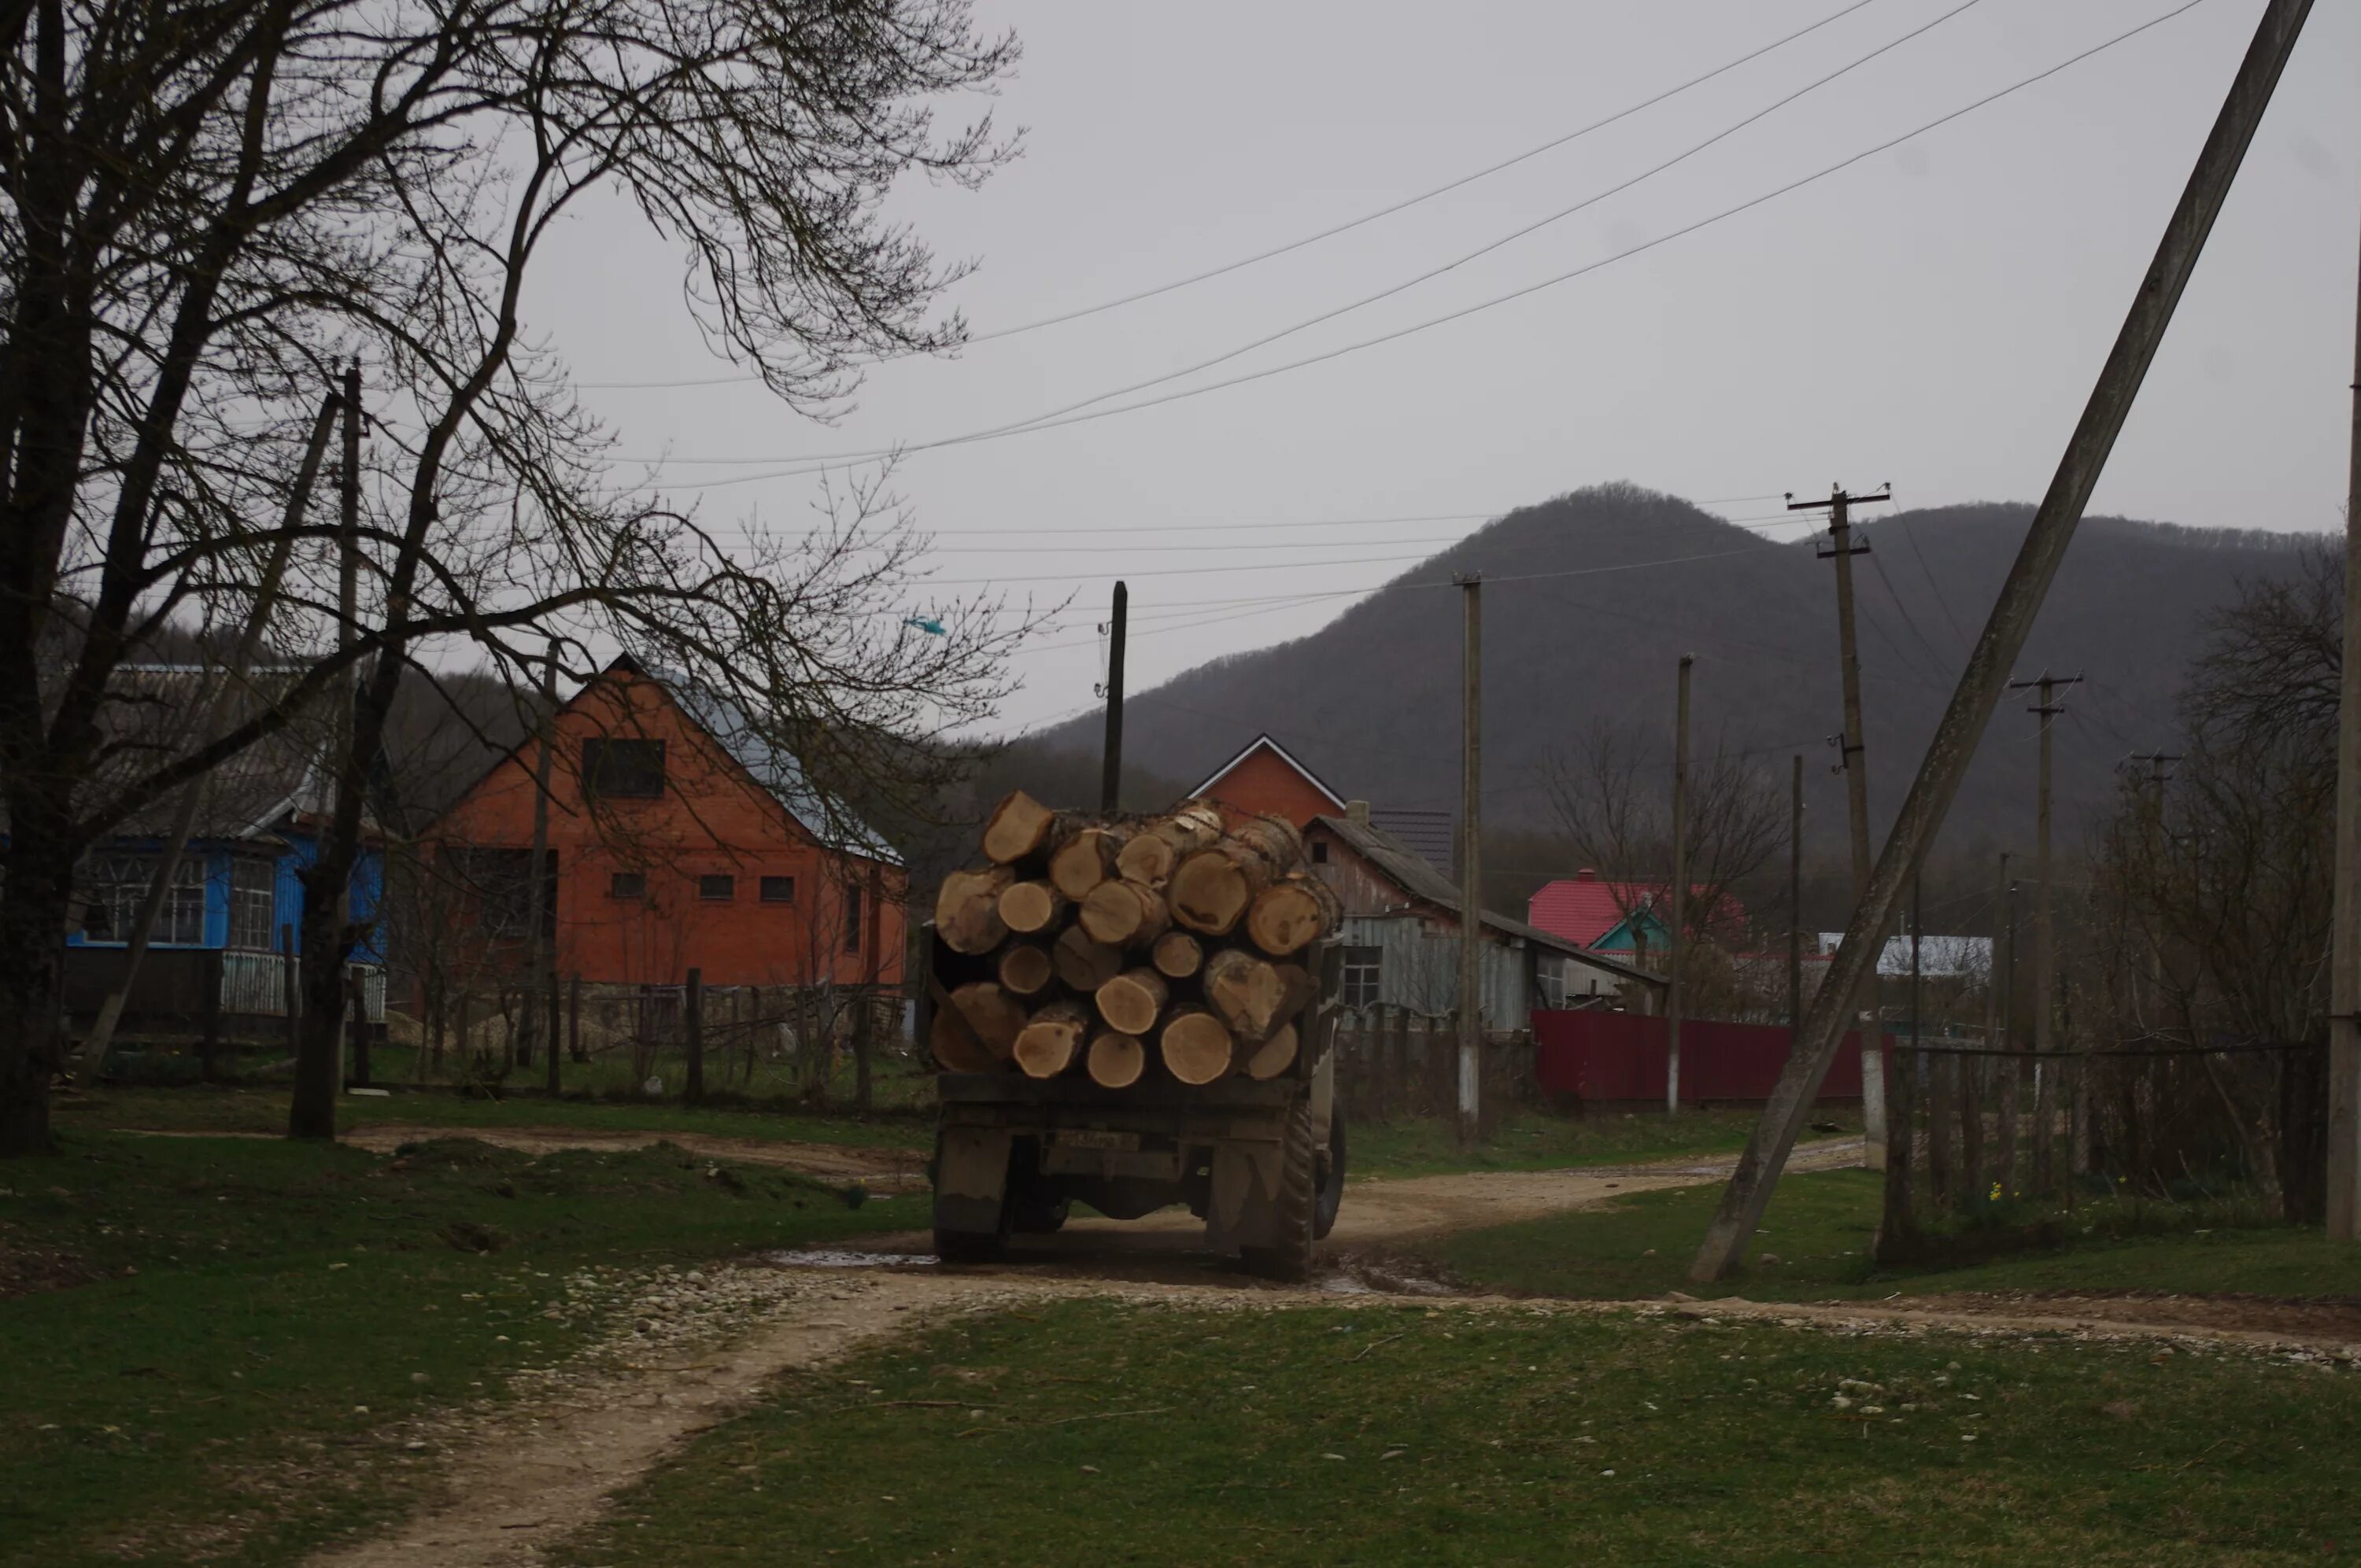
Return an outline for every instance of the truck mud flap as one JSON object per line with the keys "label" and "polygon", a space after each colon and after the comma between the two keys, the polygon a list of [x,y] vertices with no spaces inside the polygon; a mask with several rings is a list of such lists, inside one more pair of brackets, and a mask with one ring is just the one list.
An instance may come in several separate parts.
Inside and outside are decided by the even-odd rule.
{"label": "truck mud flap", "polygon": [[1001,1231],[1013,1137],[1008,1129],[945,1127],[939,1135],[933,1221],[938,1230],[993,1234]]}
{"label": "truck mud flap", "polygon": [[1216,1145],[1212,1163],[1210,1197],[1206,1215],[1206,1245],[1211,1251],[1231,1253],[1248,1246],[1269,1245],[1276,1238],[1277,1203],[1284,1149],[1278,1141],[1232,1140]]}

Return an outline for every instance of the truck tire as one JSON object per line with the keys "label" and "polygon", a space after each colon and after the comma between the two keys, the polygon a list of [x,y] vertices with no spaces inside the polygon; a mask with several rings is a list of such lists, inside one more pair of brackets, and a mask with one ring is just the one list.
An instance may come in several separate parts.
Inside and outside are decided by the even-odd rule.
{"label": "truck tire", "polygon": [[1315,1240],[1324,1240],[1334,1229],[1341,1207],[1346,1168],[1346,1138],[1345,1113],[1340,1103],[1332,1106],[1329,1141],[1320,1161],[1313,1234]]}
{"label": "truck tire", "polygon": [[1290,1283],[1300,1283],[1310,1277],[1318,1204],[1318,1162],[1308,1096],[1299,1096],[1290,1111],[1285,1131],[1279,1190],[1274,1202],[1276,1241],[1272,1245],[1241,1247],[1242,1260],[1248,1270],[1262,1277]]}
{"label": "truck tire", "polygon": [[1027,1189],[1012,1195],[1010,1208],[1011,1229],[1017,1234],[1051,1234],[1061,1229],[1070,1214],[1071,1200],[1065,1195]]}

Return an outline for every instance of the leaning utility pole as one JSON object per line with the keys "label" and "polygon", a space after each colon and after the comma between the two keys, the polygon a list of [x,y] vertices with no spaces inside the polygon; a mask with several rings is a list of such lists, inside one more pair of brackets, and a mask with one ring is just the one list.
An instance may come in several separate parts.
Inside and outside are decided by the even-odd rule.
{"label": "leaning utility pole", "polygon": [[1686,927],[1687,889],[1687,795],[1690,758],[1690,691],[1695,655],[1685,653],[1678,658],[1675,756],[1672,799],[1672,869],[1670,947],[1667,1002],[1667,1081],[1665,1109],[1668,1116],[1678,1113],[1681,1036],[1684,1004],[1684,961],[1687,943]]}
{"label": "leaning utility pole", "polygon": [[[1851,557],[1870,551],[1867,542],[1853,542],[1850,511],[1854,502],[1891,501],[1891,483],[1876,495],[1856,497],[1835,485],[1828,500],[1799,502],[1787,496],[1788,510],[1828,510],[1830,543],[1819,555],[1835,563],[1843,715],[1840,770],[1846,777],[1854,893],[1857,900],[1865,894],[1871,869],[1869,804]],[[1861,1036],[1866,1165],[1882,1169],[1888,1140],[1881,1055],[1876,1027],[1864,1022]],[[1874,967],[1853,1007],[1857,1017],[1874,1006]]]}
{"label": "leaning utility pole", "polygon": [[1458,1136],[1463,1146],[1473,1145],[1478,1135],[1479,1058],[1482,1028],[1480,830],[1481,757],[1480,748],[1481,643],[1480,572],[1455,576],[1464,592],[1463,764],[1460,861],[1461,893],[1457,1034],[1458,1037],[1457,1089]]}
{"label": "leaning utility pole", "polygon": [[1802,967],[1801,937],[1801,831],[1803,821],[1803,758],[1800,753],[1792,757],[1790,858],[1788,886],[1788,913],[1789,916],[1787,990],[1790,1051],[1792,1056],[1801,1019]]}
{"label": "leaning utility pole", "polygon": [[1104,695],[1106,700],[1101,809],[1104,816],[1114,817],[1118,811],[1121,768],[1125,650],[1127,613],[1127,587],[1120,580],[1114,587],[1110,635],[1108,675]]}
{"label": "leaning utility pole", "polygon": [[1930,743],[1807,1018],[1800,1047],[1784,1069],[1730,1180],[1690,1272],[1697,1282],[1723,1280],[1739,1266],[1840,1041],[1850,995],[1874,970],[1879,942],[1908,879],[1923,858],[1952,800],[2060,564],[2311,8],[2311,0],[2269,0],[2255,35],[2045,496]]}
{"label": "leaning utility pole", "polygon": [[2361,306],[2357,306],[2352,431],[2350,437],[2345,552],[2331,979],[2327,1234],[2334,1240],[2361,1240]]}
{"label": "leaning utility pole", "polygon": [[2038,702],[2027,710],[2037,718],[2038,730],[2033,1039],[2036,1072],[2032,1179],[2035,1189],[2046,1196],[2056,1192],[2059,1185],[2056,1165],[2058,1064],[2048,1059],[2055,1048],[2056,978],[2051,838],[2052,806],[2053,718],[2066,710],[2054,700],[2057,687],[2080,684],[2083,676],[2055,677],[2046,670],[2037,679],[2010,681],[2008,690],[2037,690]]}

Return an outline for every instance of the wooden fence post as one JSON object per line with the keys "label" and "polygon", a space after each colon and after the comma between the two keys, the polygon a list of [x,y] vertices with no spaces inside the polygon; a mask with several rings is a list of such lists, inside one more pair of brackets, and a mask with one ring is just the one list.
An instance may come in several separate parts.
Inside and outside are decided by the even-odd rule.
{"label": "wooden fence post", "polygon": [[582,1041],[581,1024],[582,977],[577,972],[569,978],[567,1011],[568,1055],[577,1064],[588,1060]]}
{"label": "wooden fence post", "polygon": [[562,1020],[560,1010],[560,983],[554,960],[544,970],[545,992],[544,1001],[546,1029],[544,1044],[545,1051],[545,1090],[553,1101],[562,1093],[561,1061]]}
{"label": "wooden fence post", "polygon": [[470,1052],[470,1028],[471,993],[463,984],[457,990],[453,1001],[453,1036],[452,1047],[455,1058],[464,1070],[473,1066]]}
{"label": "wooden fence post", "polygon": [[291,924],[281,924],[280,930],[282,998],[286,1041],[291,1058],[298,1053],[300,1037],[300,982],[297,970],[298,958],[295,949],[295,927]]}
{"label": "wooden fence post", "polygon": [[855,1110],[865,1114],[873,1109],[873,993],[870,988],[862,987],[857,995],[852,1024],[852,1049],[855,1071]]}
{"label": "wooden fence post", "polygon": [[684,1103],[694,1105],[701,1102],[703,1095],[703,992],[701,968],[687,969],[683,996],[683,1019],[686,1061],[684,1091]]}
{"label": "wooden fence post", "polygon": [[357,1086],[367,1087],[371,1085],[368,1024],[366,1009],[366,981],[358,970],[348,968],[345,977],[346,1027],[350,1043],[351,1081]]}
{"label": "wooden fence post", "polygon": [[199,971],[202,982],[200,1054],[201,1074],[204,1080],[213,1081],[216,1075],[216,1055],[220,1042],[222,1010],[222,992],[225,981],[225,954],[217,948],[205,954]]}

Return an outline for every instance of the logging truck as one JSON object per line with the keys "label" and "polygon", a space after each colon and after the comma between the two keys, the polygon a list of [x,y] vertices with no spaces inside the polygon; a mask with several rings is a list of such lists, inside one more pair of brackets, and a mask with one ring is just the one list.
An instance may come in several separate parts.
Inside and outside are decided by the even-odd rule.
{"label": "logging truck", "polygon": [[1274,1278],[1301,1279],[1338,1214],[1345,1172],[1345,1126],[1333,1087],[1337,901],[1310,872],[1300,834],[1280,818],[1227,824],[1211,802],[1190,801],[1166,815],[1112,822],[1050,811],[1020,792],[1001,802],[984,825],[982,864],[946,876],[928,927],[920,1028],[938,1063],[939,1122],[933,1169],[935,1250],[945,1261],[989,1261],[1013,1234],[1056,1232],[1076,1201],[1118,1220],[1182,1204],[1204,1222],[1208,1246]]}

